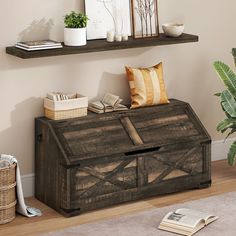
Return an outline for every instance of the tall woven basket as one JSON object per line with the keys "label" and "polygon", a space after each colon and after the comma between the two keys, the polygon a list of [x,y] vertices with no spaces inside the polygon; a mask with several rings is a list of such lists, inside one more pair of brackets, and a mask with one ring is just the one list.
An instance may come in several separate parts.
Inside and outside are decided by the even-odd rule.
{"label": "tall woven basket", "polygon": [[4,224],[9,222],[13,220],[15,218],[16,206],[16,164],[14,163],[8,167],[2,168],[0,168],[0,224]]}

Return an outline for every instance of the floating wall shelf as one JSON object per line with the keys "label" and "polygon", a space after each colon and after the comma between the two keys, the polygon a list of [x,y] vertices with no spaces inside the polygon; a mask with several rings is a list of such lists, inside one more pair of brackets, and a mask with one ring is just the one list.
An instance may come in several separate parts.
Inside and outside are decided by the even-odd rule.
{"label": "floating wall shelf", "polygon": [[106,40],[102,39],[98,40],[94,40],[88,41],[86,46],[74,47],[63,46],[63,48],[55,49],[44,50],[32,51],[27,51],[14,47],[14,46],[6,48],[6,53],[17,57],[25,59],[55,56],[86,53],[94,52],[125,49],[132,48],[139,48],[143,47],[156,46],[176,44],[194,42],[198,42],[198,36],[188,34],[184,34],[179,37],[175,38],[166,37],[164,34],[160,34],[159,37],[146,38],[138,39],[133,39],[131,36],[128,41],[108,43]]}

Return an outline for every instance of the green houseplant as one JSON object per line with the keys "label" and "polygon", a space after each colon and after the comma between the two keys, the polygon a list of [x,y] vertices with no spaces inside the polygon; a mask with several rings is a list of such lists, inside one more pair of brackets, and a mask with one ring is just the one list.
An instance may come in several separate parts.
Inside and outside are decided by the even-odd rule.
{"label": "green houseplant", "polygon": [[64,30],[64,44],[68,46],[81,46],[86,45],[87,42],[86,37],[86,30],[88,19],[88,18],[85,14],[81,13],[78,13],[74,11],[71,11],[69,14],[65,15],[64,20],[65,27]]}
{"label": "green houseplant", "polygon": [[[226,118],[218,124],[217,129],[219,132],[224,133],[228,132],[226,139],[231,135],[236,132],[236,75],[230,67],[224,63],[220,61],[216,61],[214,64],[214,67],[219,77],[223,82],[226,87],[227,88],[223,91],[215,94],[216,96],[220,97],[220,103],[223,111],[225,112]],[[229,149],[227,157],[229,165],[234,165],[236,157],[236,141],[234,141]],[[233,55],[236,56],[236,49],[233,49]]]}

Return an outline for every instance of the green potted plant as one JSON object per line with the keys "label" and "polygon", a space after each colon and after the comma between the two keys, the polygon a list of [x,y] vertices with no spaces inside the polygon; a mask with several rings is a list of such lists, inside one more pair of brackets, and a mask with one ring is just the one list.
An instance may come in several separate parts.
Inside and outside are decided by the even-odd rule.
{"label": "green potted plant", "polygon": [[[232,71],[230,67],[224,63],[220,61],[216,61],[214,64],[214,67],[220,78],[223,82],[226,87],[227,88],[223,91],[215,94],[216,96],[220,97],[220,103],[223,111],[225,112],[226,118],[218,124],[217,129],[219,132],[224,133],[228,130],[228,133],[226,137],[226,139],[231,135],[236,132],[236,74]],[[229,150],[228,153],[227,157],[229,165],[233,166],[236,158],[236,141],[234,141]],[[235,49],[233,49],[233,55],[236,55],[235,53]]]}
{"label": "green potted plant", "polygon": [[86,34],[86,28],[88,20],[88,18],[85,14],[81,13],[78,13],[74,11],[72,11],[64,17],[64,22],[65,26],[64,31],[64,44],[68,46],[81,46],[86,45],[87,41]]}

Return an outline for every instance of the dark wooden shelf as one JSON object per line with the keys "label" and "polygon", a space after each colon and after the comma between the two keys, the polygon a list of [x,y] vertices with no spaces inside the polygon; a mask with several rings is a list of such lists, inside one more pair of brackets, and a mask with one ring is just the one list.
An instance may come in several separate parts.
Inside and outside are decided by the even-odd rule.
{"label": "dark wooden shelf", "polygon": [[34,51],[27,51],[13,47],[15,46],[10,47],[6,47],[6,53],[17,57],[25,59],[55,56],[75,54],[94,52],[114,50],[143,47],[156,46],[176,44],[194,42],[198,42],[198,36],[188,34],[184,34],[179,37],[175,38],[167,37],[163,34],[161,34],[157,37],[137,39],[133,39],[131,36],[128,41],[108,43],[105,39],[95,40],[88,41],[86,46],[77,47],[73,47],[63,46],[63,48],[57,49],[42,50]]}

